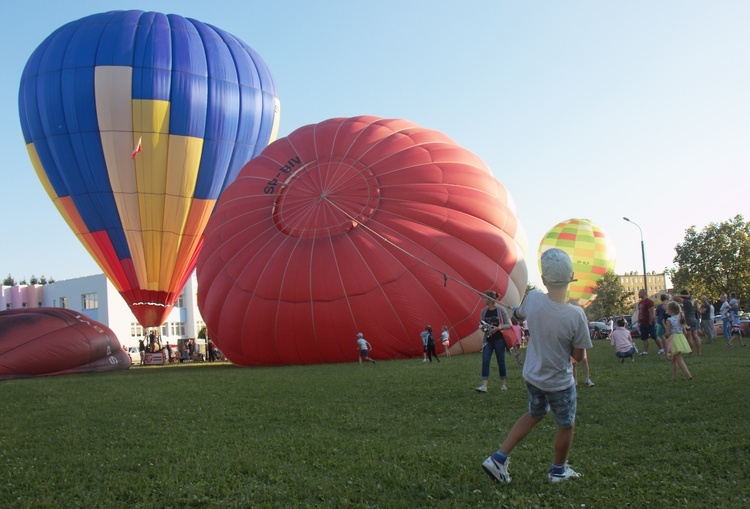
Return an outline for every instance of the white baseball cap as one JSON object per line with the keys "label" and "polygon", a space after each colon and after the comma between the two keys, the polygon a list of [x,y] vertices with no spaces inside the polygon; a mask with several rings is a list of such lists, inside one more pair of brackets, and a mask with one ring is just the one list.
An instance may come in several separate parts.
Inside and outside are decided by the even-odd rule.
{"label": "white baseball cap", "polygon": [[357,337],[363,337],[363,332],[362,334],[361,332],[357,334]]}
{"label": "white baseball cap", "polygon": [[573,278],[574,273],[570,256],[563,250],[556,248],[550,248],[541,255],[541,261],[542,275],[545,285],[554,286],[563,286],[569,283],[577,280]]}

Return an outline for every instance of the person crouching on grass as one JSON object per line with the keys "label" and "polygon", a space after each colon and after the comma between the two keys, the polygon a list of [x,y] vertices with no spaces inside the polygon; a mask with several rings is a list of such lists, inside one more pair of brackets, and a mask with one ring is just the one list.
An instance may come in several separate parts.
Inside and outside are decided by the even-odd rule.
{"label": "person crouching on grass", "polygon": [[677,371],[678,365],[687,380],[692,380],[692,376],[689,371],[682,357],[683,353],[691,353],[691,348],[686,337],[683,335],[683,328],[685,325],[685,317],[679,304],[675,301],[671,301],[668,306],[668,311],[669,317],[666,321],[666,331],[664,336],[667,341],[667,350],[671,360],[672,366],[672,380],[677,382]]}
{"label": "person crouching on grass", "polygon": [[639,352],[633,342],[631,332],[625,328],[625,320],[621,318],[617,320],[617,328],[610,334],[611,346],[615,346],[615,351],[616,357],[620,359],[621,363],[624,363],[626,358],[631,357],[631,362],[635,362],[635,354]]}
{"label": "person crouching on grass", "polygon": [[499,449],[482,463],[482,467],[493,481],[509,483],[511,479],[508,469],[511,452],[544,418],[551,408],[557,423],[557,432],[554,444],[554,458],[548,473],[548,481],[555,483],[581,476],[567,464],[568,454],[572,445],[577,399],[577,395],[570,358],[581,361],[584,349],[592,347],[587,320],[582,308],[566,303],[566,293],[570,282],[574,280],[571,258],[561,249],[553,248],[544,252],[541,257],[542,280],[548,291],[547,295],[537,289],[529,292],[519,308],[514,309],[513,316],[520,320],[527,319],[530,335],[523,371],[529,399],[528,412],[521,416],[510,431]]}

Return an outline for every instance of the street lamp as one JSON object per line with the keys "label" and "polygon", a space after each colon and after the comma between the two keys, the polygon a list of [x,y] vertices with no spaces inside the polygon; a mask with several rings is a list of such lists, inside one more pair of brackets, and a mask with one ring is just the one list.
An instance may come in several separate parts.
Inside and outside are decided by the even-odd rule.
{"label": "street lamp", "polygon": [[643,266],[643,278],[644,288],[646,291],[647,298],[649,296],[648,292],[647,279],[646,268],[645,249],[642,230],[640,226],[636,223],[626,217],[623,217],[624,220],[631,223],[638,227],[640,233],[641,239],[642,256]]}

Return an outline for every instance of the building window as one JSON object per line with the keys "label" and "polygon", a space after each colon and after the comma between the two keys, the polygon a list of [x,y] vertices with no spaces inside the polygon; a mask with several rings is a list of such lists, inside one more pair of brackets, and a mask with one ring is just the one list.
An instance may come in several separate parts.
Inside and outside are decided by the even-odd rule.
{"label": "building window", "polygon": [[97,293],[91,293],[87,294],[82,294],[82,309],[86,310],[89,309],[98,309],[98,300]]}
{"label": "building window", "polygon": [[66,297],[60,297],[60,307],[64,309],[67,309],[67,304]]}
{"label": "building window", "polygon": [[171,322],[170,324],[170,328],[171,336],[184,336],[185,334],[185,323],[183,322]]}
{"label": "building window", "polygon": [[22,308],[27,308],[27,303],[25,302],[22,303]]}
{"label": "building window", "polygon": [[140,337],[144,336],[144,332],[142,326],[137,322],[131,322],[131,337]]}
{"label": "building window", "polygon": [[166,322],[162,325],[161,330],[161,335],[164,336],[168,336],[168,323]]}
{"label": "building window", "polygon": [[12,309],[12,305],[10,303],[6,303],[6,310],[8,310]]}
{"label": "building window", "polygon": [[184,291],[178,298],[176,302],[175,307],[179,308],[183,308],[184,306]]}

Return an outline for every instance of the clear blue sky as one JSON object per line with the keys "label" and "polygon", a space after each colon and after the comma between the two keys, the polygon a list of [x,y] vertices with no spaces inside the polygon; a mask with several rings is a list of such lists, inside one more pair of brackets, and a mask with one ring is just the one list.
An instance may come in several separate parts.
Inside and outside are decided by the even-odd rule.
{"label": "clear blue sky", "polygon": [[17,96],[21,73],[28,57],[43,39],[62,24],[99,11],[138,9],[178,14],[207,22],[238,36],[260,53],[276,77],[282,108],[280,137],[302,126],[329,118],[365,114],[404,119],[441,131],[481,157],[513,195],[530,244],[530,281],[540,285],[535,253],[543,235],[556,223],[574,217],[592,219],[612,238],[618,252],[616,271],[642,270],[639,231],[621,218],[626,215],[643,228],[648,271],[673,266],[674,248],[692,224],[700,229],[712,222],[724,221],[740,213],[750,218],[750,4],[745,0],[576,1],[454,1],[436,0],[326,1],[220,0],[206,1],[26,0],[6,4],[0,24],[3,70],[0,79],[0,127],[5,144],[0,174],[3,210],[0,276],[10,273],[17,279],[43,274],[62,280],[101,272],[57,212],[41,186],[28,159],[18,120]]}

